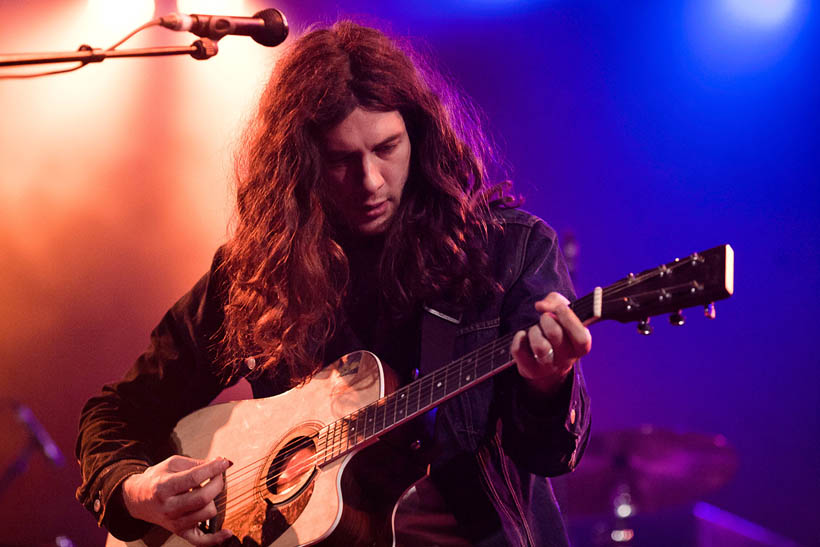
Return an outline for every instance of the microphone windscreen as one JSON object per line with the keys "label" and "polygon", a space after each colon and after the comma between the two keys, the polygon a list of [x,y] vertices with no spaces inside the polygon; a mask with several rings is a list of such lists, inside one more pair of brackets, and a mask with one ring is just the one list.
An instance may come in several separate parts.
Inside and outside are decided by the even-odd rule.
{"label": "microphone windscreen", "polygon": [[275,9],[271,8],[260,11],[254,15],[254,18],[261,18],[265,24],[264,28],[255,31],[250,35],[256,42],[269,47],[272,47],[280,44],[287,38],[289,30],[287,22],[283,14]]}

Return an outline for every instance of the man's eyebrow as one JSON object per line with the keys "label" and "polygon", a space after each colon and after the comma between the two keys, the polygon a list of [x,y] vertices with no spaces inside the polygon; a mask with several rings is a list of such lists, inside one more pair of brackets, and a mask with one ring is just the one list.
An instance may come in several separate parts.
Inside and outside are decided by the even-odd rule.
{"label": "man's eyebrow", "polygon": [[321,149],[322,154],[326,156],[337,157],[342,157],[352,153],[352,151],[342,147],[337,148],[327,141],[322,144]]}
{"label": "man's eyebrow", "polygon": [[[325,143],[323,152],[328,155],[343,157],[353,152],[355,152],[344,148],[334,148],[332,144]],[[392,143],[400,139],[403,133],[402,131],[399,131],[394,134],[390,135],[374,145],[372,148],[375,149]]]}
{"label": "man's eyebrow", "polygon": [[400,131],[388,137],[387,137],[375,145],[374,148],[376,148],[389,144],[393,141],[400,139],[402,136],[402,132]]}

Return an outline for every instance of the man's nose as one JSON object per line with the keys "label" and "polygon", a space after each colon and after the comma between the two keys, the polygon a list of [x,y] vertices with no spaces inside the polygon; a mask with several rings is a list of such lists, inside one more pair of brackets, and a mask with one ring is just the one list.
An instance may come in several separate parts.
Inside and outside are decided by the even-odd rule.
{"label": "man's nose", "polygon": [[384,183],[384,181],[375,159],[368,155],[365,155],[362,160],[361,170],[362,168],[361,179],[363,190],[370,194],[376,193]]}

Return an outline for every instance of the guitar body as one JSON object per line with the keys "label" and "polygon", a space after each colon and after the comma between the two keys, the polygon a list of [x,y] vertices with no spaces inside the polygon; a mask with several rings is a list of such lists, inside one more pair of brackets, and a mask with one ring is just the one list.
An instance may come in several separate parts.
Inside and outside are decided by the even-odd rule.
{"label": "guitar body", "polygon": [[[238,544],[283,547],[318,543],[356,545],[372,542],[384,526],[372,522],[375,517],[357,509],[355,498],[346,512],[343,497],[342,474],[356,452],[318,466],[313,464],[318,432],[324,427],[377,400],[385,394],[385,370],[375,354],[363,351],[349,354],[319,372],[306,384],[274,397],[226,403],[203,408],[183,418],[175,427],[172,438],[179,454],[200,459],[223,456],[235,463],[226,473],[226,485],[223,494],[215,500],[220,511],[215,520],[217,529],[228,528],[234,533]],[[142,540],[125,544],[130,546],[165,547],[188,546],[188,542],[156,526]],[[110,535],[106,546],[124,545]],[[285,484],[276,484],[278,474],[287,479]],[[280,473],[289,466],[295,473]]]}

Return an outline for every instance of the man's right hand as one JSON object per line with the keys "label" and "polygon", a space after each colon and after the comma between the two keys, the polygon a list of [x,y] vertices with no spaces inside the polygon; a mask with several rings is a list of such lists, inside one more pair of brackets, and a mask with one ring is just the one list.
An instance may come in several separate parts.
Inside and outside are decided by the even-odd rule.
{"label": "man's right hand", "polygon": [[230,531],[224,529],[212,534],[206,533],[198,528],[198,524],[218,515],[214,499],[224,488],[223,473],[233,464],[228,459],[218,458],[206,461],[175,455],[147,469],[142,473],[129,476],[122,484],[122,494],[125,507],[133,517],[159,525],[196,546],[218,545],[233,535]]}

